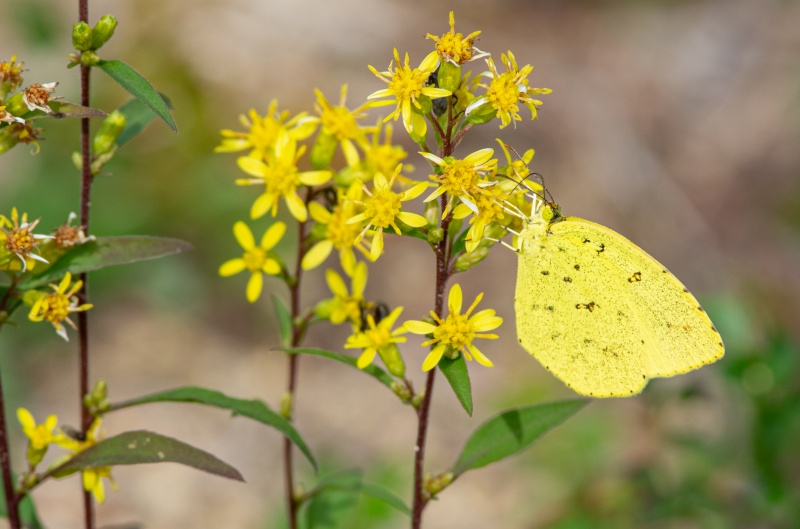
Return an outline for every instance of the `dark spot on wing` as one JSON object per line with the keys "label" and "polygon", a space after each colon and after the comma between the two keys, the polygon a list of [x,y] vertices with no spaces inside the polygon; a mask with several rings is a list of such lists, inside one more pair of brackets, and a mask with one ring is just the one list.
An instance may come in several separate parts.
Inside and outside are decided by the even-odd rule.
{"label": "dark spot on wing", "polygon": [[563,279],[563,281],[567,283],[571,283],[572,282],[572,278],[567,276],[566,275]]}
{"label": "dark spot on wing", "polygon": [[575,264],[574,267],[575,270],[580,270],[580,266],[579,264]]}
{"label": "dark spot on wing", "polygon": [[642,278],[641,272],[636,272],[628,278],[628,282],[632,283],[639,282],[643,279]]}
{"label": "dark spot on wing", "polygon": [[545,276],[549,275],[549,271],[544,270],[540,272],[542,273],[541,274]]}

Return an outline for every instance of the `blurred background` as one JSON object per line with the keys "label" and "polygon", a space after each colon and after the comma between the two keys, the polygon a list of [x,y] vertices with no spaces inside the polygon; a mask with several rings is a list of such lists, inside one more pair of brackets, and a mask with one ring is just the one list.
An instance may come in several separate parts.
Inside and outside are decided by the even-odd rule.
{"label": "blurred background", "polygon": [[[536,148],[533,165],[566,213],[597,221],[624,234],[669,267],[702,302],[726,341],[724,360],[687,376],[652,382],[640,397],[595,402],[522,455],[463,476],[425,511],[427,527],[590,528],[790,528],[800,519],[800,370],[797,344],[800,330],[800,2],[786,0],[523,1],[437,3],[410,1],[136,0],[91,5],[90,22],[109,12],[120,20],[116,36],[101,55],[129,62],[172,100],[179,135],[157,122],[122,150],[94,186],[91,232],[97,235],[149,234],[186,239],[196,247],[190,254],[101,271],[91,275],[92,379],[106,378],[114,401],[176,386],[203,385],[243,398],[262,398],[276,408],[285,386],[285,358],[269,349],[279,342],[268,296],[252,306],[244,300],[245,275],[224,279],[217,276],[218,264],[240,254],[230,226],[246,217],[257,190],[235,186],[235,155],[212,154],[222,128],[241,129],[237,117],[252,108],[264,114],[271,98],[293,113],[312,109],[316,87],[335,103],[341,83],[348,83],[350,108],[384,85],[366,67],[387,68],[394,46],[416,66],[433,45],[424,35],[446,33],[448,11],[455,8],[457,32],[484,31],[476,45],[497,57],[510,48],[521,64],[534,64],[530,85],[552,87],[538,119],[499,131],[494,124],[472,129],[460,153],[496,146],[497,136],[521,151]],[[174,436],[218,455],[244,472],[247,484],[229,482],[172,464],[114,469],[120,487],[97,512],[101,527],[140,521],[145,528],[271,528],[284,526],[278,435],[272,430],[217,410],[177,404],[142,407],[107,416],[107,435],[143,428]],[[311,357],[302,358],[296,414],[298,428],[323,463],[323,472],[362,467],[368,478],[408,499],[416,424],[413,412],[361,373]],[[494,307],[505,320],[500,339],[483,347],[497,367],[471,370],[476,412],[467,418],[441,376],[436,389],[428,448],[428,470],[443,471],[454,461],[465,439],[482,421],[506,408],[574,396],[516,344],[513,309],[516,255],[500,248],[478,267],[458,278],[468,299],[485,290],[484,307]],[[0,336],[4,384],[10,387],[9,410],[25,405],[39,419],[56,412],[62,424],[77,424],[76,350],[44,326],[29,324],[21,312]],[[48,120],[40,155],[21,145],[0,159],[0,212],[16,205],[52,229],[78,208],[79,176],[69,159],[78,146],[78,122]],[[26,63],[26,83],[60,81],[57,95],[78,102],[78,72],[64,69],[77,7],[69,1],[6,0],[0,22],[0,60],[15,54]],[[421,241],[389,238],[385,255],[371,268],[367,297],[405,306],[404,318],[421,318],[431,308],[434,258]],[[81,527],[79,484],[76,478],[46,484],[34,494],[47,527]],[[407,519],[376,501],[361,500],[343,527],[407,527]],[[129,97],[98,70],[93,73],[93,106],[110,111]],[[341,351],[346,329],[310,334],[307,344]],[[304,295],[309,304],[329,294],[320,272],[307,275]],[[424,353],[412,339],[404,354],[415,381]],[[308,487],[317,480],[303,461],[297,467]],[[423,160],[412,153],[417,179],[426,178]],[[23,465],[24,442],[16,435],[15,462]],[[266,287],[285,298],[280,282]],[[268,222],[251,223],[258,234]]]}

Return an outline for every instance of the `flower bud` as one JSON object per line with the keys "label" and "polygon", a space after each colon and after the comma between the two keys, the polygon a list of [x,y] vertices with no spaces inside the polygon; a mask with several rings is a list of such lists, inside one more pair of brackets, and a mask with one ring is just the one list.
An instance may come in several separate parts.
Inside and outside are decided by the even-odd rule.
{"label": "flower bud", "polygon": [[81,63],[86,66],[96,66],[101,60],[98,54],[92,50],[88,50],[81,53]]}
{"label": "flower bud", "polygon": [[6,152],[15,146],[19,143],[19,137],[12,131],[11,127],[6,127],[0,130],[0,155]]}
{"label": "flower bud", "polygon": [[428,230],[427,238],[428,242],[432,244],[436,244],[440,242],[444,237],[444,230],[440,227],[436,226]]}
{"label": "flower bud", "polygon": [[476,125],[486,124],[496,117],[497,113],[496,109],[490,103],[486,102],[473,108],[469,107],[467,109],[467,114],[466,121],[471,124]]}
{"label": "flower bud", "polygon": [[74,24],[72,34],[72,43],[75,49],[81,51],[86,51],[92,49],[92,28],[85,22],[79,22]]}
{"label": "flower bud", "polygon": [[441,214],[440,201],[437,199],[425,203],[425,208],[424,215],[429,226],[438,226],[440,220]]}
{"label": "flower bud", "polygon": [[117,26],[117,21],[115,17],[111,15],[103,15],[95,25],[92,31],[91,38],[91,49],[97,50],[103,46],[113,35]]}
{"label": "flower bud", "polygon": [[280,403],[280,412],[281,416],[287,420],[291,421],[292,417],[292,395],[287,392],[282,397]]}
{"label": "flower bud", "polygon": [[94,155],[101,155],[109,152],[114,146],[117,139],[126,126],[127,120],[124,114],[116,110],[106,117],[93,139],[92,147]]}
{"label": "flower bud", "polygon": [[391,385],[391,390],[400,398],[402,402],[406,403],[410,403],[411,397],[411,392],[406,384],[395,381],[393,381]]}
{"label": "flower bud", "polygon": [[378,351],[384,363],[391,374],[396,377],[401,378],[405,376],[405,365],[399,349],[396,344],[392,343],[385,347],[379,349]]}
{"label": "flower bud", "polygon": [[6,112],[14,116],[20,117],[30,112],[24,100],[23,93],[20,92],[5,100],[3,103]]}
{"label": "flower bud", "polygon": [[477,265],[489,255],[489,249],[486,247],[479,246],[471,252],[460,255],[456,260],[454,267],[456,272],[463,272]]}
{"label": "flower bud", "polygon": [[438,87],[447,90],[453,93],[457,91],[461,82],[461,65],[457,65],[443,59],[440,64],[438,72]]}
{"label": "flower bud", "polygon": [[322,132],[320,132],[317,137],[312,148],[310,156],[312,167],[316,170],[321,170],[329,167],[336,151],[337,143],[336,136]]}

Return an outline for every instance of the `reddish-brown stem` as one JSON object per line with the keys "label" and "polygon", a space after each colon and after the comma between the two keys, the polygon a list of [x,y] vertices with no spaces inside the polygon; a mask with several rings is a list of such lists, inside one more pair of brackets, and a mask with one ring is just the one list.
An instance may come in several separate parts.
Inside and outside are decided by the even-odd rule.
{"label": "reddish-brown stem", "polygon": [[[418,410],[418,433],[415,447],[413,504],[412,509],[412,529],[420,529],[422,525],[422,513],[428,502],[424,490],[424,479],[425,445],[429,420],[429,415],[436,369],[432,369],[427,376],[425,391],[423,399]],[[436,258],[436,277],[434,311],[441,318],[444,308],[444,295],[449,275],[449,244],[448,229],[452,216],[448,215],[441,223],[445,236],[436,246],[435,250]],[[449,150],[449,142],[445,141],[443,156],[450,156],[453,150]],[[446,197],[442,195],[441,206],[444,210],[446,203]]]}
{"label": "reddish-brown stem", "polygon": [[[290,308],[292,323],[291,347],[299,346],[303,338],[306,322],[300,321],[302,272],[302,262],[306,249],[306,222],[298,222],[298,248],[293,279],[289,281],[290,299]],[[291,441],[287,436],[284,440],[284,474],[289,524],[289,529],[298,529],[298,511],[300,504],[295,494],[293,466],[293,446]],[[294,400],[297,386],[298,368],[298,355],[289,354],[287,393],[289,401],[288,411],[289,421],[293,419]],[[305,201],[307,207],[312,197],[312,191],[308,188]]]}
{"label": "reddish-brown stem", "polygon": [[[82,431],[85,433],[91,425],[92,419],[90,412],[83,402],[83,396],[89,393],[89,361],[88,338],[88,315],[86,311],[78,313],[79,355],[79,401]],[[91,169],[90,136],[90,124],[88,118],[81,118],[81,144],[82,174],[81,183],[80,224],[88,235],[89,229],[89,215],[90,211],[92,178]],[[86,107],[90,106],[90,67],[81,64],[80,71],[81,105]],[[93,501],[90,492],[83,490],[83,499],[86,529],[91,529],[95,528]],[[79,0],[79,21],[88,23],[88,0]],[[83,283],[82,288],[78,294],[82,304],[87,301],[87,274],[83,273],[80,277]]]}
{"label": "reddish-brown stem", "polygon": [[4,397],[2,386],[2,378],[0,375],[0,466],[2,466],[2,479],[7,509],[7,515],[11,529],[21,529],[21,524],[18,507],[19,497],[15,490],[12,475],[10,451],[9,450]]}

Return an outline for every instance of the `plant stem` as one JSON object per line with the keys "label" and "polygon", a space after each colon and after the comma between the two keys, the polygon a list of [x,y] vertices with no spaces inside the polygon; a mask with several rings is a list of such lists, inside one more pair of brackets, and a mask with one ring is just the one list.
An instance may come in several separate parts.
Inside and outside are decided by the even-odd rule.
{"label": "plant stem", "polygon": [[[305,322],[298,322],[301,306],[302,260],[305,254],[305,240],[306,222],[298,222],[298,244],[297,259],[295,264],[294,279],[289,285],[290,295],[290,306],[292,325],[291,347],[298,347],[303,340]],[[300,504],[294,493],[295,489],[293,467],[293,444],[289,438],[285,436],[283,449],[284,457],[284,475],[289,525],[289,529],[298,529],[298,511]],[[289,401],[288,414],[288,420],[292,421],[298,373],[298,355],[288,354],[288,372],[287,393]],[[307,207],[312,195],[308,188],[305,201]]]}
{"label": "plant stem", "polygon": [[[423,491],[425,451],[425,446],[431,401],[436,371],[435,367],[428,372],[424,396],[418,411],[418,432],[415,448],[413,504],[412,511],[412,529],[420,529],[422,525],[422,513],[428,502]],[[441,318],[444,307],[444,294],[449,276],[449,236],[447,235],[450,221],[453,216],[449,215],[440,222],[446,236],[435,247],[436,263],[435,312]],[[441,206],[444,210],[446,203],[446,197],[442,195]],[[444,142],[447,151],[448,143]],[[449,151],[446,155],[453,154]]]}
{"label": "plant stem", "polygon": [[10,452],[8,442],[4,396],[2,386],[2,378],[0,375],[0,464],[2,467],[2,476],[5,498],[7,509],[7,514],[11,529],[21,529],[21,524],[18,509],[19,498],[14,489],[10,459]]}
{"label": "plant stem", "polygon": [[[87,433],[93,419],[88,409],[83,402],[83,398],[89,391],[88,315],[86,311],[78,312],[79,356],[79,401],[82,432]],[[89,219],[91,200],[91,190],[93,178],[91,171],[90,132],[89,118],[81,118],[81,148],[82,170],[80,204],[80,223],[85,233],[89,234]],[[80,78],[81,106],[90,107],[90,66],[80,65]],[[94,529],[95,525],[93,503],[91,493],[82,487],[86,529]],[[79,20],[88,23],[88,0],[79,0]],[[78,295],[82,304],[87,302],[87,274],[83,273],[79,276],[83,284]]]}

